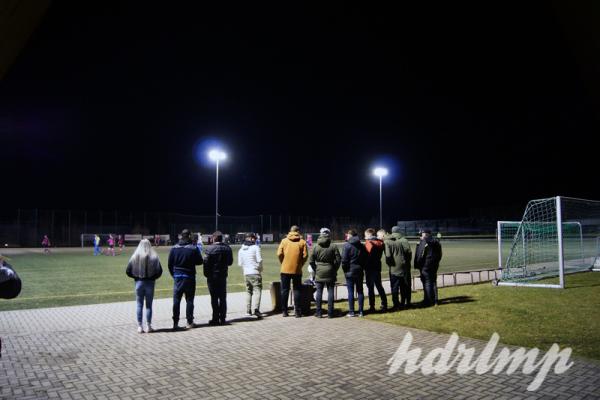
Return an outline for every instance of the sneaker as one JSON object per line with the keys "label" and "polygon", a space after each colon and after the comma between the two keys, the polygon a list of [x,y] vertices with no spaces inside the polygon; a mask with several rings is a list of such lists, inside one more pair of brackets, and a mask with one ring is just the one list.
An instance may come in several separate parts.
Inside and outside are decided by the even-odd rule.
{"label": "sneaker", "polygon": [[346,316],[347,317],[354,317],[356,316],[354,312],[348,312]]}
{"label": "sneaker", "polygon": [[228,325],[227,321],[224,319],[220,319],[218,323],[220,324],[218,325]]}
{"label": "sneaker", "polygon": [[189,323],[186,325],[186,329],[193,329],[195,326],[195,324],[193,323]]}
{"label": "sneaker", "polygon": [[154,330],[151,325],[148,325],[147,327],[147,331],[145,332],[150,333],[154,332]]}
{"label": "sneaker", "polygon": [[137,331],[137,333],[144,333],[142,326],[138,326]]}
{"label": "sneaker", "polygon": [[295,318],[301,318],[302,316],[302,314],[300,313],[296,313],[295,316]]}
{"label": "sneaker", "polygon": [[328,313],[327,318],[330,319],[334,318],[334,315],[333,314],[329,314]]}
{"label": "sneaker", "polygon": [[219,321],[216,319],[212,319],[208,321],[208,324],[211,326],[215,326],[219,324]]}
{"label": "sneaker", "polygon": [[289,315],[288,311],[287,310],[282,312],[282,317],[288,317]]}
{"label": "sneaker", "polygon": [[380,309],[381,313],[382,311],[383,313],[388,311],[388,309],[387,305],[383,305]]}
{"label": "sneaker", "polygon": [[254,314],[258,319],[262,319],[263,315],[258,309],[255,309]]}
{"label": "sneaker", "polygon": [[313,315],[317,318],[322,318],[322,313],[318,312]]}
{"label": "sneaker", "polygon": [[245,314],[246,317],[251,317],[252,315],[251,311],[249,310],[247,310]]}
{"label": "sneaker", "polygon": [[364,317],[364,313],[363,312],[359,312],[358,317]]}
{"label": "sneaker", "polygon": [[172,331],[176,331],[180,329],[179,328],[178,324],[174,324],[172,328]]}

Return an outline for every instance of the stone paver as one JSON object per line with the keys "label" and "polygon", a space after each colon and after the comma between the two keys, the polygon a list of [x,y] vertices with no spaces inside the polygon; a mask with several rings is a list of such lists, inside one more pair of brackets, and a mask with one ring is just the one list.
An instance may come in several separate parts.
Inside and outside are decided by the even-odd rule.
{"label": "stone paver", "polygon": [[[211,313],[207,296],[196,297],[196,317],[201,327],[186,331],[169,332],[171,299],[156,300],[154,323],[157,333],[140,335],[135,332],[134,302],[6,312],[0,312],[0,335],[4,342],[3,356],[0,360],[0,398],[5,399],[178,399],[201,398],[227,399],[242,398],[271,399],[320,398],[350,399],[413,398],[476,399],[600,398],[600,364],[576,359],[573,368],[561,375],[549,374],[541,388],[533,393],[525,389],[534,377],[520,374],[478,375],[471,373],[462,376],[453,371],[443,375],[424,376],[419,372],[408,375],[401,371],[389,376],[387,363],[408,331],[414,335],[413,347],[421,347],[424,353],[445,345],[448,335],[406,328],[355,318],[318,319],[309,317],[299,319],[270,316],[260,321],[243,317],[244,293],[229,295],[230,326],[208,327],[205,323]],[[461,338],[461,342],[481,350],[485,342]],[[265,310],[270,308],[269,295],[263,295]]]}

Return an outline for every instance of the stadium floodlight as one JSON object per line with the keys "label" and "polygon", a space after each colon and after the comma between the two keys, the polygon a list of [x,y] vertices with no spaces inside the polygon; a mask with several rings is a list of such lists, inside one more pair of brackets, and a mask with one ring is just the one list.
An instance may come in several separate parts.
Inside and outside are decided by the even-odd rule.
{"label": "stadium floodlight", "polygon": [[375,167],[373,171],[373,175],[378,177],[379,179],[379,188],[380,212],[380,228],[383,228],[382,215],[382,179],[383,177],[388,175],[388,169],[383,167]]}
{"label": "stadium floodlight", "polygon": [[219,230],[218,229],[218,218],[219,214],[218,210],[219,176],[219,162],[225,160],[227,157],[226,153],[221,150],[217,149],[213,149],[209,151],[208,156],[212,161],[215,161],[216,165],[216,195],[215,200],[216,198],[215,205],[215,231]]}

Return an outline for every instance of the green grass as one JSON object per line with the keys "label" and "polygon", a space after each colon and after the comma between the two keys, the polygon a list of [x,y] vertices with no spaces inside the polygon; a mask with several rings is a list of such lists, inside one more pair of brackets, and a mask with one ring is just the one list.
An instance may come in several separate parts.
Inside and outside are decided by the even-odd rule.
{"label": "green grass", "polygon": [[[600,361],[600,273],[586,272],[567,276],[567,289],[553,289],[513,287],[495,287],[488,283],[439,289],[439,295],[442,302],[440,306],[422,309],[418,308],[392,313],[367,315],[367,318],[393,324],[444,333],[456,332],[461,336],[475,338],[487,341],[495,331],[501,336],[501,342],[505,344],[539,348],[545,352],[554,342],[562,348],[571,346],[574,354]],[[420,302],[423,297],[422,292],[413,293],[413,302]],[[340,305],[347,311],[347,304]]]}
{"label": "green grass", "polygon": [[[123,254],[114,257],[104,256],[92,257],[92,248],[80,249],[53,249],[51,255],[43,255],[41,249],[26,250],[22,249],[7,250],[4,254],[11,258],[11,263],[23,280],[23,290],[19,297],[8,301],[0,300],[0,310],[23,309],[112,302],[134,300],[133,281],[125,275],[125,267],[134,247],[128,247]],[[497,262],[496,242],[492,240],[443,241],[444,255],[441,266],[441,271],[453,271],[494,267]],[[276,257],[276,245],[263,245],[262,250],[264,261],[263,280],[267,289],[270,282],[279,280],[279,263]],[[172,279],[166,269],[168,249],[160,247],[158,252],[165,271],[163,275],[157,282],[155,294],[157,298],[170,297],[172,290]],[[245,291],[243,275],[236,258],[229,274],[228,291]],[[197,294],[207,294],[206,281],[202,275],[200,266]],[[337,281],[344,282],[341,270]],[[239,246],[233,246],[235,259]],[[305,266],[305,279],[308,277]],[[413,251],[416,243],[412,243]],[[388,277],[385,271],[384,279]]]}

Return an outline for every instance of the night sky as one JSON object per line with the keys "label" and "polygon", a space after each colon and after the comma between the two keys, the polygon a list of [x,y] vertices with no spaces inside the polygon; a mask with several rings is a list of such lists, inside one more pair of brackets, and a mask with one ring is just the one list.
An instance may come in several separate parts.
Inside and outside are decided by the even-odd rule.
{"label": "night sky", "polygon": [[221,215],[271,214],[366,216],[378,214],[378,182],[370,168],[383,160],[393,173],[384,182],[384,212],[389,219],[467,216],[474,207],[525,206],[527,199],[564,195],[598,199],[599,146],[592,143],[600,128],[597,51],[597,30],[587,33],[589,12],[547,2],[501,6],[427,4],[420,8],[389,8],[383,4],[352,6],[347,3],[255,2],[219,2],[221,7],[170,2],[156,3],[54,2],[0,85],[0,125],[3,207],[168,211],[210,215],[214,209],[214,168],[195,160],[207,140],[221,140],[230,158],[221,168]]}

